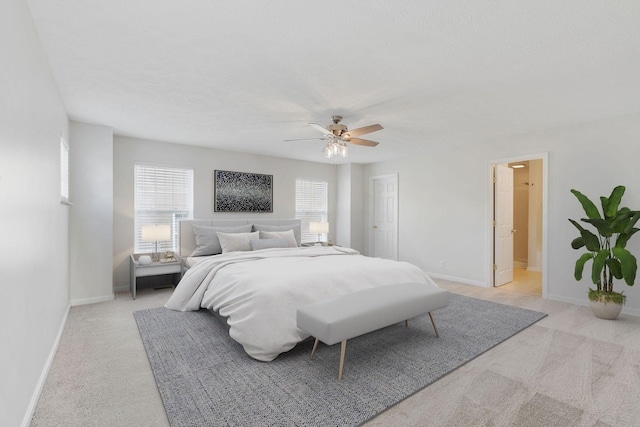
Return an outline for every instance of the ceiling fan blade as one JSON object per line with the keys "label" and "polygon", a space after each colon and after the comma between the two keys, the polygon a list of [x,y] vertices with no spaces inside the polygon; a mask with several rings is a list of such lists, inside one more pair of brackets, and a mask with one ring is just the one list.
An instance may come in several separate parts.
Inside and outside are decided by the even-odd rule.
{"label": "ceiling fan blade", "polygon": [[375,125],[371,125],[351,130],[345,133],[350,137],[354,137],[362,135],[383,129],[383,127],[379,124],[373,124]]}
{"label": "ceiling fan blade", "polygon": [[292,139],[284,140],[284,142],[290,142],[305,141],[309,141],[322,140],[325,138],[307,138],[305,139]]}
{"label": "ceiling fan blade", "polygon": [[324,127],[316,123],[310,123],[309,125],[313,127],[321,132],[326,135],[329,134],[333,133]]}
{"label": "ceiling fan blade", "polygon": [[373,141],[364,139],[356,138],[352,138],[346,141],[348,142],[357,145],[359,145],[373,147],[377,146],[380,143]]}

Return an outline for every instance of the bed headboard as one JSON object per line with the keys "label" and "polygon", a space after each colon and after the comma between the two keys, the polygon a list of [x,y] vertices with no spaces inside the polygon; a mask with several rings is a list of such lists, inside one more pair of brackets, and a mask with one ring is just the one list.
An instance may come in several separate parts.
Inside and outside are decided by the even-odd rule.
{"label": "bed headboard", "polygon": [[296,225],[300,226],[302,220],[294,218],[287,218],[285,219],[201,219],[183,220],[179,221],[179,238],[178,255],[182,257],[188,257],[196,248],[195,234],[191,225],[214,226],[232,226],[252,224],[271,225]]}

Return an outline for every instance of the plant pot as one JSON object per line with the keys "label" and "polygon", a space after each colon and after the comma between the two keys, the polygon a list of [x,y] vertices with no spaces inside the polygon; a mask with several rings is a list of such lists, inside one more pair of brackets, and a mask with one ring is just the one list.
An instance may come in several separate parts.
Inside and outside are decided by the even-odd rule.
{"label": "plant pot", "polygon": [[594,315],[599,318],[609,320],[615,320],[620,313],[622,308],[622,304],[611,302],[594,301],[590,301],[591,308]]}

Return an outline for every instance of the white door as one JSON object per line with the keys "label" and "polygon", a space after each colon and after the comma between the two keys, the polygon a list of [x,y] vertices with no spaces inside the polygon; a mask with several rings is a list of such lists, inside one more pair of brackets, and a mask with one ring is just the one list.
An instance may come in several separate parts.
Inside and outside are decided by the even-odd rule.
{"label": "white door", "polygon": [[494,286],[500,286],[513,281],[513,234],[515,231],[513,228],[513,170],[506,165],[501,164],[497,164],[495,168],[494,205],[494,260],[495,264],[494,271]]}
{"label": "white door", "polygon": [[373,226],[372,238],[373,256],[383,258],[397,260],[398,256],[398,175],[390,175],[388,176],[372,178],[373,194]]}

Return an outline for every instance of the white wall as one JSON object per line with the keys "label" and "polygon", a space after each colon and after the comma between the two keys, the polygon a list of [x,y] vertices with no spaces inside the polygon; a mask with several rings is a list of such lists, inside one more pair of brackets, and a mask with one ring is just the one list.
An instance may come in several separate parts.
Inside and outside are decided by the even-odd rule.
{"label": "white wall", "polygon": [[68,206],[60,204],[60,150],[59,142],[61,134],[69,141],[67,116],[48,64],[43,52],[26,2],[14,0],[0,2],[0,95],[0,223],[3,227],[0,242],[2,284],[2,309],[0,313],[0,424],[7,426],[27,425],[43,383],[69,306]]}
{"label": "white wall", "polygon": [[[549,220],[545,225],[548,238],[548,298],[586,305],[588,280],[577,284],[573,278],[573,268],[579,253],[570,247],[570,243],[576,236],[575,230],[566,218],[583,218],[582,209],[569,190],[575,188],[597,200],[600,195],[609,195],[614,186],[620,184],[628,186],[623,203],[633,209],[640,209],[640,184],[637,171],[640,154],[640,113],[568,127],[472,144],[465,148],[440,146],[436,143],[431,143],[434,148],[430,154],[369,165],[364,169],[367,181],[373,176],[399,172],[400,188],[400,259],[415,263],[426,271],[457,278],[467,282],[486,285],[488,276],[488,161],[545,152],[549,152],[548,213]],[[640,284],[630,288],[623,283],[615,287],[629,296],[624,312],[640,314]],[[627,247],[640,257],[640,238],[635,237]],[[440,259],[446,261],[446,270],[438,267]]]}
{"label": "white wall", "polygon": [[543,167],[541,159],[529,160],[529,180],[530,184],[529,191],[529,223],[528,227],[529,231],[528,246],[528,254],[527,269],[531,271],[542,272],[543,231],[542,226],[543,189],[544,185],[543,180]]}
{"label": "white wall", "polygon": [[351,247],[364,254],[364,237],[366,224],[365,217],[364,193],[365,189],[364,172],[364,165],[356,164],[351,164],[351,197],[350,214],[349,219],[351,223]]}
{"label": "white wall", "polygon": [[[420,155],[366,166],[364,171],[366,195],[364,203],[366,211],[364,218],[370,218],[371,201],[370,184],[371,177],[398,173],[399,202],[398,259],[414,263],[425,271],[451,275],[469,282],[485,280],[481,274],[484,260],[479,258],[475,252],[471,257],[466,255],[475,244],[483,241],[486,233],[484,227],[487,215],[480,206],[484,206],[486,193],[483,181],[488,173],[486,164],[475,155],[461,156],[457,149],[435,151],[425,156]],[[370,248],[370,231],[364,235],[365,248]],[[444,272],[438,266],[440,261],[445,261],[447,268]]]}
{"label": "white wall", "polygon": [[[337,197],[336,166],[330,165],[224,151],[185,145],[165,143],[117,136],[114,139],[114,180],[113,184],[114,204],[114,246],[113,251],[114,287],[116,291],[129,289],[129,269],[128,256],[133,252],[134,242],[134,162],[142,162],[194,169],[194,218],[278,218],[295,217],[295,178],[313,178],[327,180],[329,184],[330,223],[335,223],[336,217],[335,209]],[[213,213],[213,170],[225,170],[269,174],[273,175],[274,213]],[[329,239],[334,239],[333,230],[329,235]]]}
{"label": "white wall", "polygon": [[113,132],[111,128],[71,121],[70,126],[70,137],[74,147],[70,151],[70,191],[73,205],[70,214],[70,262],[71,304],[75,305],[99,302],[113,299],[113,265],[112,261],[113,247]]}
{"label": "white wall", "polygon": [[336,229],[336,237],[335,244],[342,246],[350,247],[363,253],[363,238],[364,228],[363,217],[364,213],[363,198],[364,198],[363,175],[364,165],[356,164],[347,164],[338,166],[337,174],[338,184],[338,191]]}
{"label": "white wall", "polygon": [[351,214],[350,210],[351,204],[351,171],[352,169],[350,164],[347,164],[338,166],[337,171],[337,178],[338,182],[337,189],[338,194],[336,211],[338,220],[336,224],[330,224],[335,230],[336,239],[333,243],[341,246],[352,247],[351,236]]}

